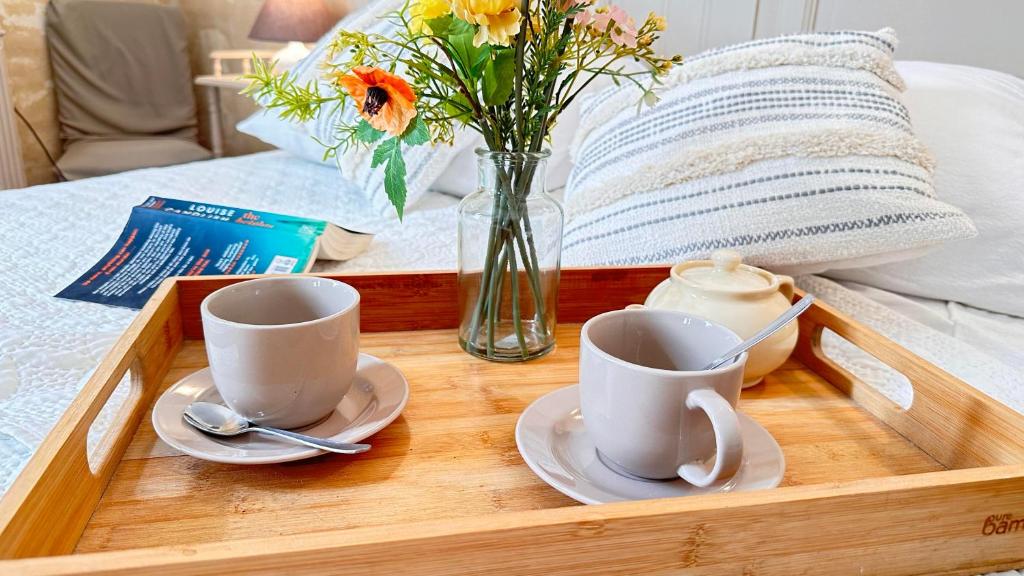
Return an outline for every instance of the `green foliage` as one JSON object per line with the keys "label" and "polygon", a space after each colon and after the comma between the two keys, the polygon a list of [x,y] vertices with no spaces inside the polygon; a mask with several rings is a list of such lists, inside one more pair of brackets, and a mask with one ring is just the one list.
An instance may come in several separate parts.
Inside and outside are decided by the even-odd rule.
{"label": "green foliage", "polygon": [[475,27],[467,22],[456,18],[450,14],[445,16],[425,21],[433,36],[445,38],[449,36],[475,32]]}
{"label": "green foliage", "polygon": [[473,46],[479,27],[450,14],[424,22],[425,27],[413,26],[408,10],[417,0],[409,0],[401,9],[382,16],[397,26],[397,33],[388,36],[358,31],[340,31],[330,45],[319,82],[302,83],[289,73],[275,74],[272,67],[255,58],[248,94],[287,120],[306,121],[323,115],[325,106],[343,107],[349,99],[338,80],[360,65],[381,68],[406,80],[416,94],[416,116],[400,137],[390,137],[370,125],[365,119],[340,123],[333,132],[334,142],[325,142],[325,157],[342,153],[355,144],[374,147],[372,166],[384,168],[386,193],[401,217],[406,196],[404,148],[436,142],[452,142],[457,128],[464,126],[481,133],[489,149],[524,152],[539,151],[559,116],[597,77],[610,77],[615,84],[635,85],[641,106],[657,102],[653,89],[680,57],[662,58],[652,48],[664,27],[664,20],[652,14],[636,25],[636,44],[620,41],[631,26],[614,22],[604,29],[574,21],[581,12],[606,10],[589,0],[567,6],[565,0],[524,0],[518,9],[523,11],[519,35],[508,39],[509,46],[489,45]]}
{"label": "green foliage", "polygon": [[488,61],[490,53],[490,47],[486,44],[479,47],[474,46],[473,40],[476,33],[472,31],[448,35],[447,42],[451,49],[451,56],[458,66],[461,76],[475,87],[481,72]]}
{"label": "green foliage", "polygon": [[430,134],[429,129],[421,116],[415,117],[401,137],[402,142],[409,146],[415,146],[425,144],[430,141]]}
{"label": "green foliage", "polygon": [[385,134],[385,132],[378,130],[370,125],[365,119],[360,119],[360,120],[355,129],[354,138],[361,142],[369,144],[376,142],[382,138]]}
{"label": "green foliage", "polygon": [[495,51],[494,56],[487,63],[483,73],[483,96],[485,104],[489,106],[497,106],[505,103],[511,95],[514,89],[515,67],[515,54],[513,50],[504,49]]}
{"label": "green foliage", "polygon": [[274,72],[274,63],[268,63],[254,55],[252,59],[252,73],[243,77],[250,81],[250,85],[242,91],[268,109],[277,109],[280,118],[293,121],[304,122],[317,117],[325,103],[335,102],[340,104],[343,100],[343,96],[335,95],[325,97],[320,94],[318,83],[312,81],[301,85],[294,76],[286,71],[279,75]]}
{"label": "green foliage", "polygon": [[455,93],[444,103],[445,111],[453,119],[468,125],[471,121],[472,107],[467,97],[460,93]]}
{"label": "green foliage", "polygon": [[385,191],[390,201],[395,208],[400,220],[404,215],[404,207],[407,195],[406,180],[406,168],[401,148],[401,142],[399,138],[391,138],[381,142],[374,151],[370,167],[377,167],[384,163],[384,177]]}

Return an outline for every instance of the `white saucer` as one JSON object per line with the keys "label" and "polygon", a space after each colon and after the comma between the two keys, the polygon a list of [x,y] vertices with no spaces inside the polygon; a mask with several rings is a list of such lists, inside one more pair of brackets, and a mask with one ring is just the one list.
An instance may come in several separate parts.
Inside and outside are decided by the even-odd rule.
{"label": "white saucer", "polygon": [[557,490],[578,501],[587,504],[686,496],[701,494],[774,488],[781,482],[785,470],[784,455],[774,438],[761,426],[743,413],[738,413],[744,445],[744,454],[741,468],[733,478],[705,488],[698,488],[680,479],[669,481],[651,481],[626,477],[614,472],[599,460],[595,447],[586,432],[580,411],[578,384],[549,393],[535,401],[519,417],[515,435],[519,451],[530,468],[543,480]]}
{"label": "white saucer", "polygon": [[[232,464],[263,464],[287,462],[317,456],[326,452],[317,449],[290,443],[257,433],[251,433],[231,438],[211,436],[201,432],[184,422],[182,413],[189,404],[196,401],[224,403],[214,385],[209,368],[204,368],[177,382],[161,395],[154,406],[152,420],[155,431],[167,444],[191,456],[210,461]],[[358,442],[381,430],[396,419],[404,408],[409,396],[409,386],[402,373],[394,366],[368,354],[360,354],[355,380],[352,387],[331,415],[322,421],[299,430],[305,434],[346,443]]]}

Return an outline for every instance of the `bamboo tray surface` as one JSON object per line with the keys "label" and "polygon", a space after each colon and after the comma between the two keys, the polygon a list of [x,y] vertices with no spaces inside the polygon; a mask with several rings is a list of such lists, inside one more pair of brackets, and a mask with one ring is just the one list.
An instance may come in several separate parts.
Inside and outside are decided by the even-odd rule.
{"label": "bamboo tray surface", "polygon": [[[531,472],[515,448],[514,427],[520,413],[537,397],[577,381],[579,323],[597,313],[636,302],[667,275],[667,268],[564,270],[557,351],[542,359],[524,364],[493,364],[468,356],[457,346],[454,273],[341,276],[363,292],[361,350],[397,365],[408,378],[412,394],[402,417],[371,439],[373,450],[360,456],[329,455],[280,465],[246,466],[211,463],[180,454],[157,438],[150,423],[151,404],[163,390],[206,364],[197,306],[206,294],[240,277],[168,280],[114,349],[0,504],[0,558],[42,557],[0,562],[0,573],[118,573],[261,573],[433,573],[506,571],[528,573],[669,572],[687,567],[712,573],[791,574],[829,562],[841,572],[864,569],[870,573],[966,573],[1024,565],[1024,527],[986,535],[986,522],[1024,517],[1024,418],[820,303],[804,315],[797,353],[761,385],[743,392],[739,408],[763,425],[778,441],[786,457],[786,473],[780,489],[586,507],[555,491]],[[819,335],[826,326],[905,374],[914,386],[914,404],[905,411],[823,356]],[[132,371],[133,390],[101,449],[107,455],[94,474],[84,454],[84,433],[126,370]]]}

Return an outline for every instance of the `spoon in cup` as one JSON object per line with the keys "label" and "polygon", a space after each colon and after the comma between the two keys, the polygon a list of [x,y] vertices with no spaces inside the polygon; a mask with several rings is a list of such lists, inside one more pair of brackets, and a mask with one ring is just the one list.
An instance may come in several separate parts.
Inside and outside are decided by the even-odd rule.
{"label": "spoon in cup", "polygon": [[371,444],[356,444],[336,442],[281,429],[257,425],[240,416],[225,406],[208,402],[193,402],[185,410],[183,415],[186,422],[199,430],[214,435],[228,437],[236,436],[250,432],[262,432],[296,443],[331,452],[343,454],[358,454],[370,450]]}
{"label": "spoon in cup", "polygon": [[806,293],[798,302],[760,331],[703,367],[703,370],[712,370],[725,364],[764,340],[782,328],[808,309],[815,300],[814,296]]}

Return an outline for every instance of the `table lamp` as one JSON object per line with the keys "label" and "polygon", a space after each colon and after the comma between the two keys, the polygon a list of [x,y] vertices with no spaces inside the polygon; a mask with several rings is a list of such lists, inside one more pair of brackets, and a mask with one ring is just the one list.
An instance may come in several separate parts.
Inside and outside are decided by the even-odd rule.
{"label": "table lamp", "polygon": [[333,26],[343,14],[331,10],[323,0],[265,0],[249,34],[249,39],[265,41],[287,42],[286,46],[274,55],[278,70],[287,70],[310,53],[304,43],[315,42]]}

